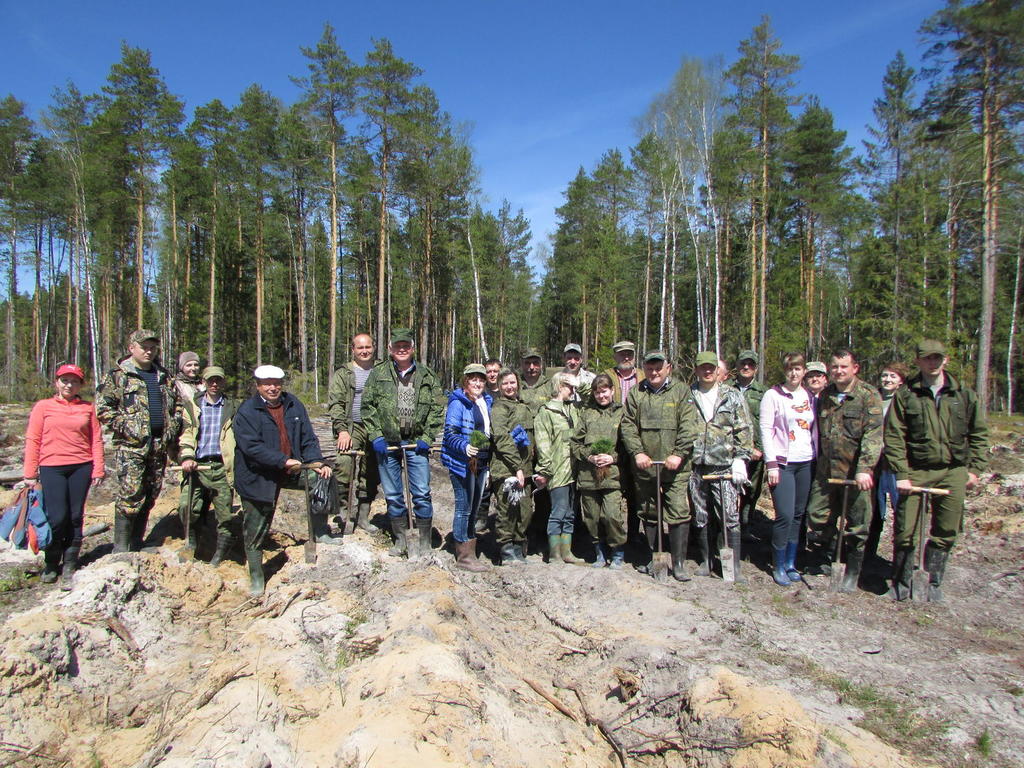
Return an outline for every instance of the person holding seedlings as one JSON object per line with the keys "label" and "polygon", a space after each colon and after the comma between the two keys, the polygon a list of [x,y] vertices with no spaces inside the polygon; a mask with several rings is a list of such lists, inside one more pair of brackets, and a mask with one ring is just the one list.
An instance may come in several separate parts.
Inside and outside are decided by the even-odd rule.
{"label": "person holding seedlings", "polygon": [[[689,492],[702,560],[698,575],[710,576],[711,549],[709,539],[710,510],[716,511],[717,523],[713,527],[724,534],[725,541],[732,552],[735,580],[740,583],[741,543],[739,495],[747,480],[747,461],[751,459],[753,448],[753,428],[743,395],[736,389],[722,382],[718,357],[714,352],[702,351],[696,357],[696,381],[691,387],[691,395],[698,418],[695,425],[697,435],[693,451],[693,469],[689,482]],[[704,478],[711,475],[727,478],[714,480]]]}
{"label": "person holding seedlings", "polygon": [[84,508],[89,488],[100,483],[104,476],[104,456],[101,429],[92,403],[82,400],[78,395],[84,382],[84,373],[78,365],[63,364],[55,371],[55,396],[38,402],[32,408],[25,437],[23,476],[26,483],[42,490],[46,515],[52,532],[52,540],[44,552],[44,569],[40,579],[44,583],[54,583],[63,562],[60,588],[70,590],[71,578],[77,567],[83,532]]}
{"label": "person holding seedlings", "polygon": [[765,392],[760,408],[760,427],[769,483],[776,515],[772,530],[773,580],[781,587],[802,580],[794,565],[803,519],[811,484],[813,464],[817,454],[818,434],[812,395],[802,384],[806,372],[804,355],[791,352],[783,357],[784,381]]}
{"label": "person holding seedlings", "polygon": [[551,508],[547,528],[549,547],[549,562],[561,561],[572,564],[583,564],[584,561],[573,556],[571,548],[574,519],[572,502],[574,489],[569,443],[574,427],[574,407],[570,404],[577,385],[576,377],[559,371],[551,379],[556,395],[541,407],[535,418],[536,447],[537,453],[535,483],[538,488],[547,488],[550,496]]}
{"label": "person holding seedlings", "polygon": [[475,531],[475,520],[488,478],[488,464],[490,459],[491,409],[492,398],[486,391],[486,369],[482,364],[474,363],[464,368],[460,387],[454,390],[449,397],[442,439],[441,462],[449,471],[455,502],[452,534],[455,545],[457,568],[475,572],[488,570],[488,566],[477,559]]}
{"label": "person holding seedlings", "polygon": [[[926,339],[917,344],[916,364],[920,372],[897,391],[887,415],[884,430],[885,456],[897,479],[897,489],[902,494],[912,494],[914,487],[929,487],[950,490],[949,496],[933,495],[930,499],[931,509],[923,509],[920,494],[909,495],[894,516],[894,552],[892,597],[898,601],[909,597],[916,547],[925,546],[925,568],[929,576],[928,601],[943,601],[942,584],[947,561],[962,525],[966,490],[975,487],[987,464],[989,445],[985,413],[975,392],[964,386],[946,370],[948,359],[943,342]],[[917,541],[918,514],[932,515],[929,527],[925,518],[927,541]]]}
{"label": "person holding seedlings", "polygon": [[[623,516],[620,507],[622,496],[619,481],[619,455],[617,447],[622,405],[614,401],[614,385],[610,377],[603,373],[593,378],[589,402],[577,412],[578,424],[572,438],[571,451],[575,466],[577,487],[581,498],[582,516],[595,550],[594,567],[602,567],[608,564],[615,569],[622,568],[626,538]],[[600,534],[602,528],[609,551],[607,555],[603,549]]]}
{"label": "person holding seedlings", "polygon": [[622,443],[636,468],[637,489],[646,540],[652,555],[652,562],[639,568],[641,572],[656,576],[653,560],[659,542],[658,494],[661,494],[663,518],[668,527],[670,546],[673,557],[673,577],[679,581],[689,581],[684,562],[690,528],[691,514],[687,496],[687,477],[682,470],[690,457],[696,436],[694,426],[699,417],[693,413],[694,406],[687,387],[672,378],[672,366],[664,351],[648,351],[643,360],[644,379],[630,391],[625,404],[620,429]]}
{"label": "person holding seedlings", "polygon": [[528,528],[533,514],[534,412],[519,396],[519,377],[515,371],[504,369],[498,375],[499,396],[493,401],[491,412],[492,437],[491,480],[491,494],[496,506],[496,529],[502,564],[526,563],[525,548]]}

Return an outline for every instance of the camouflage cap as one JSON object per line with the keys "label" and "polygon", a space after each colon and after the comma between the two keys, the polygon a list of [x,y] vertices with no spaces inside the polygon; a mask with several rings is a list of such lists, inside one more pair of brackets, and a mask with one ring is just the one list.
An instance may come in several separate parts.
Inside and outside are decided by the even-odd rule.
{"label": "camouflage cap", "polygon": [[612,345],[612,352],[620,352],[627,351],[635,353],[635,345],[632,341],[626,340],[621,340]]}
{"label": "camouflage cap", "polygon": [[219,366],[208,366],[201,372],[201,378],[205,381],[211,378],[218,377],[226,380],[226,376],[223,368]]}
{"label": "camouflage cap", "polygon": [[708,364],[716,366],[718,365],[718,358],[717,354],[711,351],[702,351],[697,354],[695,362],[695,367],[699,367],[702,365]]}
{"label": "camouflage cap", "polygon": [[131,333],[128,341],[129,345],[134,344],[140,344],[144,341],[149,340],[155,340],[159,345],[160,341],[160,337],[153,331],[148,329],[138,329]]}
{"label": "camouflage cap", "polygon": [[476,363],[471,363],[464,367],[461,375],[466,376],[473,374],[477,374],[486,377],[486,369],[482,364]]}
{"label": "camouflage cap", "polygon": [[[653,350],[646,353],[643,359],[644,363],[659,361],[668,361],[667,354],[661,350]],[[716,365],[717,363],[717,357],[716,359]]]}
{"label": "camouflage cap", "polygon": [[529,347],[522,350],[520,357],[521,360],[525,360],[531,358],[536,358],[543,359],[542,355],[538,349],[533,347]]}
{"label": "camouflage cap", "polygon": [[916,358],[923,358],[935,354],[946,356],[946,352],[943,342],[933,339],[923,339],[917,344],[916,351]]}
{"label": "camouflage cap", "polygon": [[805,373],[805,375],[809,375],[813,373],[819,373],[817,374],[827,375],[827,367],[822,361],[812,361],[807,363]]}
{"label": "camouflage cap", "polygon": [[391,333],[390,340],[390,344],[400,343],[404,342],[410,344],[414,343],[414,338],[412,330],[407,328],[394,328]]}
{"label": "camouflage cap", "polygon": [[746,349],[740,351],[736,359],[737,364],[745,360],[750,360],[756,363],[759,363],[759,357],[756,351],[752,349]]}

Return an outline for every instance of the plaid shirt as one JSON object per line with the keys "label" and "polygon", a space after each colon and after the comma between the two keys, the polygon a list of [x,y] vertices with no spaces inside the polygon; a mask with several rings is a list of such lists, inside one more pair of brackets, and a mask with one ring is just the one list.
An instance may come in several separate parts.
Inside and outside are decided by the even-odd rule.
{"label": "plaid shirt", "polygon": [[199,435],[196,448],[196,456],[197,460],[221,455],[220,438],[220,432],[225,400],[223,396],[215,403],[210,403],[206,397],[202,397],[201,404]]}

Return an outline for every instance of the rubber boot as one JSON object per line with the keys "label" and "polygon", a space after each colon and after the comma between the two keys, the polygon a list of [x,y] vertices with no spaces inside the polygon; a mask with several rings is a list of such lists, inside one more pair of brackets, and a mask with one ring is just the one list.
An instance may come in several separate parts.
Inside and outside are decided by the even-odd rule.
{"label": "rubber boot", "polygon": [[892,573],[892,586],[888,594],[894,601],[904,601],[910,597],[912,576],[914,565],[915,548],[895,550],[894,555]]}
{"label": "rubber boot", "polygon": [[143,544],[149,517],[149,510],[144,512],[140,512],[130,519],[131,529],[129,548],[130,551],[137,552],[143,550]]}
{"label": "rubber boot", "polygon": [[523,564],[527,563],[527,559],[525,554],[526,542],[522,541],[513,544],[516,562]]}
{"label": "rubber boot", "polygon": [[476,538],[461,542],[455,542],[456,556],[456,566],[460,569],[472,572],[482,572],[490,570],[489,566],[481,562],[477,559],[476,548]]}
{"label": "rubber boot", "polygon": [[711,574],[708,529],[706,525],[697,529],[698,534],[697,539],[698,549],[701,556],[701,562],[695,574],[701,577],[709,577]]}
{"label": "rubber boot", "polygon": [[265,589],[265,579],[263,567],[263,554],[261,549],[246,549],[245,552],[250,581],[249,595],[258,596],[263,594]]}
{"label": "rubber boot", "polygon": [[561,542],[560,535],[548,535],[548,563],[553,564],[561,561]]}
{"label": "rubber boot", "polygon": [[62,554],[62,550],[55,546],[52,546],[44,551],[44,569],[40,577],[40,583],[51,584],[56,582],[58,578],[58,571]]}
{"label": "rubber boot", "polygon": [[489,529],[488,520],[488,516],[478,514],[475,519],[474,526],[475,533],[479,536],[487,533]]}
{"label": "rubber boot", "polygon": [[231,535],[229,531],[223,530],[218,528],[217,533],[217,540],[214,553],[210,561],[210,565],[214,567],[218,567],[224,559],[231,543]]}
{"label": "rubber boot", "polygon": [[502,565],[514,565],[519,564],[515,549],[516,545],[511,542],[505,542],[500,549],[500,560]]}
{"label": "rubber boot", "polygon": [[63,557],[63,564],[59,586],[62,591],[71,591],[74,573],[78,570],[78,563],[80,548],[79,546],[70,546],[64,550]]}
{"label": "rubber boot", "polygon": [[654,571],[653,565],[654,555],[657,550],[658,532],[658,527],[657,523],[650,523],[646,521],[642,521],[646,541],[650,555],[648,563],[637,568],[638,572],[649,575],[653,575]]}
{"label": "rubber boot", "polygon": [[393,546],[388,550],[388,554],[398,557],[408,555],[407,533],[409,529],[408,518],[404,515],[392,516],[389,519],[391,530],[395,540]]}
{"label": "rubber boot", "polygon": [[607,562],[601,542],[598,540],[594,540],[593,545],[595,552],[595,558],[592,567],[597,568],[602,568],[606,566]]}
{"label": "rubber boot", "polygon": [[114,520],[113,543],[113,553],[123,553],[130,551],[132,524],[132,520],[126,516],[119,512],[115,511]]}
{"label": "rubber boot", "polygon": [[868,536],[864,548],[865,560],[869,561],[878,559],[877,550],[884,525],[884,522],[878,516],[874,516],[870,525]]}
{"label": "rubber boot", "polygon": [[742,575],[741,569],[742,557],[741,545],[742,539],[741,532],[738,528],[734,530],[727,531],[727,540],[732,551],[733,555],[733,567],[735,580],[734,583],[739,584],[743,584],[747,583],[746,577]]}
{"label": "rubber boot", "polygon": [[780,586],[787,587],[792,583],[789,578],[786,571],[786,548],[777,548],[773,547],[773,566],[772,577],[776,584]]}
{"label": "rubber boot", "polygon": [[572,538],[572,534],[563,534],[559,535],[560,543],[559,551],[562,561],[568,564],[577,565],[586,565],[586,561],[573,555],[571,550]]}
{"label": "rubber boot", "polygon": [[608,567],[613,570],[621,570],[624,565],[624,546],[619,546],[617,547],[613,547],[611,553],[611,559]]}
{"label": "rubber boot", "polygon": [[948,558],[950,552],[941,550],[929,544],[926,549],[926,567],[929,575],[928,602],[943,603],[944,597],[941,587]]}
{"label": "rubber boot", "polygon": [[368,533],[376,533],[379,529],[374,525],[369,522],[370,510],[370,501],[358,501],[358,503],[355,527]]}
{"label": "rubber boot", "polygon": [[842,593],[854,593],[857,589],[860,575],[865,554],[863,550],[847,550],[847,559],[843,581],[838,591]]}
{"label": "rubber boot", "polygon": [[787,576],[791,582],[795,583],[802,580],[800,575],[795,566],[795,560],[799,544],[798,542],[794,541],[788,543],[786,549],[786,559],[785,568]]}
{"label": "rubber boot", "polygon": [[669,526],[669,536],[673,576],[676,581],[685,582],[691,580],[686,568],[685,561],[690,527],[688,523]]}
{"label": "rubber boot", "polygon": [[418,547],[417,556],[421,558],[429,557],[432,551],[432,518],[421,518],[417,517],[415,520],[415,526],[417,533],[417,545]]}

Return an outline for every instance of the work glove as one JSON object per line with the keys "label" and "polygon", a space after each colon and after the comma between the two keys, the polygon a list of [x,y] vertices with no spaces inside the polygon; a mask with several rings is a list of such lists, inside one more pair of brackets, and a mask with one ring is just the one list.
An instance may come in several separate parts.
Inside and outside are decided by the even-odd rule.
{"label": "work glove", "polygon": [[377,456],[379,461],[383,462],[386,458],[388,445],[386,439],[382,436],[372,440],[373,449]]}
{"label": "work glove", "polygon": [[476,457],[481,450],[471,444],[467,444],[465,451],[467,456],[470,458]]}
{"label": "work glove", "polygon": [[529,447],[531,443],[527,432],[519,423],[511,430],[510,434],[518,448],[523,448]]}
{"label": "work glove", "polygon": [[422,440],[416,440],[415,454],[426,457],[429,456],[430,446],[429,444]]}
{"label": "work glove", "polygon": [[523,499],[524,490],[523,486],[519,484],[518,480],[514,475],[505,480],[502,486],[502,492],[510,506],[515,506]]}
{"label": "work glove", "polygon": [[737,458],[732,461],[731,470],[731,478],[733,483],[738,486],[742,486],[748,482],[748,477],[745,460],[743,459]]}

